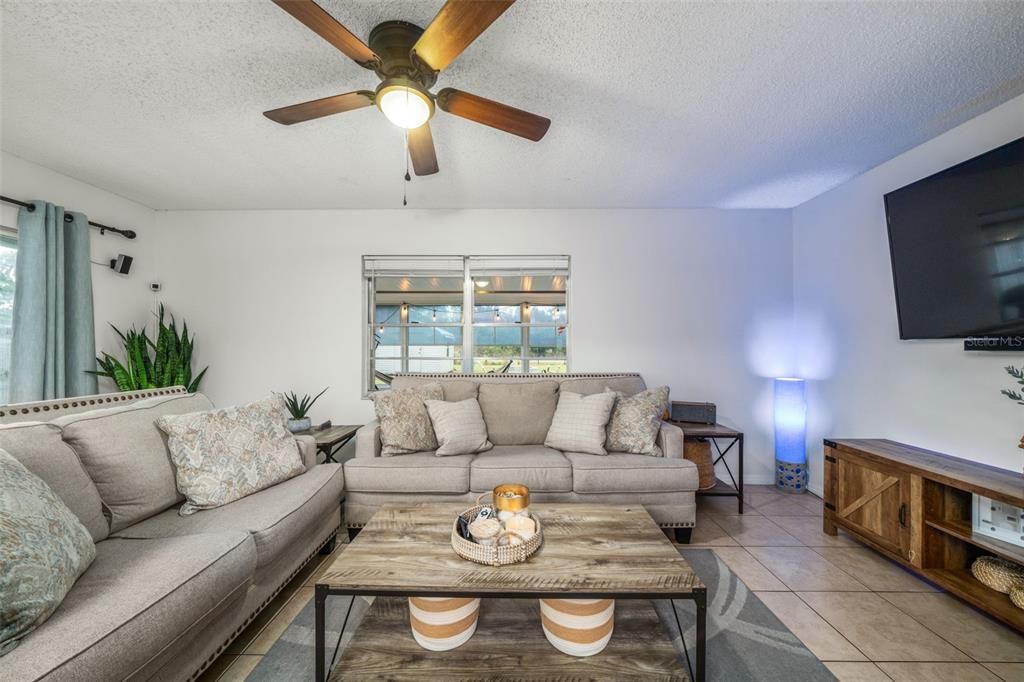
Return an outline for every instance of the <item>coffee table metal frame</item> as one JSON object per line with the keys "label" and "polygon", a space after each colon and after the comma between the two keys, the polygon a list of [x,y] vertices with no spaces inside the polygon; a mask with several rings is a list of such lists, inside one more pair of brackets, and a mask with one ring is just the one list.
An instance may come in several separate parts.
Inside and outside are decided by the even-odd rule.
{"label": "coffee table metal frame", "polygon": [[[685,653],[690,674],[695,682],[705,682],[706,652],[707,587],[693,587],[689,592],[658,594],[656,598],[670,601]],[[422,591],[414,592],[403,590],[333,588],[326,584],[317,583],[315,587],[315,628],[316,682],[326,682],[326,637],[325,622],[327,597],[333,595],[351,597],[339,636],[343,636],[356,596],[391,597],[411,597],[422,596]],[[548,592],[504,592],[479,590],[430,593],[430,597],[457,598],[512,598],[531,599],[554,598],[577,599],[646,599],[652,598],[635,593],[574,592],[565,594],[555,594]],[[695,666],[691,665],[675,603],[677,599],[694,601],[696,606],[696,639]]]}

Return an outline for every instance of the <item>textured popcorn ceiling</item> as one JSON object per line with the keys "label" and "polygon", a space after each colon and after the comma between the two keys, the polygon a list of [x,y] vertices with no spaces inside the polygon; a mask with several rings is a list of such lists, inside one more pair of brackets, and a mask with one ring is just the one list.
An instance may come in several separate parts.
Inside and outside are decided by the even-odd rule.
{"label": "textured popcorn ceiling", "polygon": [[[431,123],[442,173],[410,183],[409,204],[418,207],[791,207],[1024,91],[1024,1],[916,2],[731,2],[519,0],[441,76],[437,87],[453,86],[547,116],[554,121],[545,140],[533,143],[439,112]],[[3,1],[1,78],[3,150],[156,208],[332,208],[401,206],[403,135],[373,107],[287,128],[263,118],[262,110],[376,85],[375,75],[358,67],[269,1]],[[443,3],[439,0],[353,2],[321,0],[324,7],[363,39],[377,22],[398,17],[425,26]]]}

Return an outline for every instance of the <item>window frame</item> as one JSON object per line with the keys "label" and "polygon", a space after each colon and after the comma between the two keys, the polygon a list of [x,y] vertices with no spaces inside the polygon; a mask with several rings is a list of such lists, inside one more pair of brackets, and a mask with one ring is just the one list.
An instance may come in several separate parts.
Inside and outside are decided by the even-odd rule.
{"label": "window frame", "polygon": [[[422,360],[409,355],[409,328],[461,328],[461,353],[461,357],[452,356],[452,366],[461,365],[453,374],[472,374],[475,366],[476,341],[475,330],[479,328],[518,328],[520,332],[519,355],[493,359],[518,361],[522,368],[521,374],[528,376],[531,362],[563,361],[566,373],[570,372],[572,351],[571,314],[572,271],[570,255],[548,255],[455,256],[445,255],[363,255],[362,260],[363,302],[362,394],[365,399],[371,393],[381,389],[376,386],[377,360],[399,361],[400,372],[408,372],[409,360]],[[424,304],[405,302],[399,303],[399,323],[378,323],[376,319],[377,297],[375,283],[376,277],[427,277],[431,276],[456,277],[458,270],[453,268],[442,273],[438,269],[408,267],[398,270],[381,270],[382,274],[366,264],[389,260],[412,264],[417,262],[460,261],[462,266],[461,323],[441,322],[426,325],[409,322],[409,307]],[[564,301],[560,303],[542,303],[519,302],[520,322],[473,322],[474,312],[478,302],[474,277],[490,277],[496,270],[474,267],[475,262],[485,263],[489,258],[504,263],[500,270],[510,274],[543,269],[530,262],[547,260],[559,264],[550,268],[565,275]],[[530,331],[534,328],[561,328],[565,336],[565,354],[554,356],[530,356]],[[376,358],[375,331],[381,327],[399,329],[399,355],[391,358]],[[563,308],[564,320],[532,324],[530,313],[534,305],[554,305]],[[523,264],[517,268],[513,265],[517,260]]]}

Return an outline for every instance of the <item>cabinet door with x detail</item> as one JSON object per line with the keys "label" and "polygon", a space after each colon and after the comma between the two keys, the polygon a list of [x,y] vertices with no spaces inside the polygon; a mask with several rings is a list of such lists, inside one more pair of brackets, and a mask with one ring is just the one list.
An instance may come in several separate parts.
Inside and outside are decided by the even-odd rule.
{"label": "cabinet door with x detail", "polygon": [[836,460],[827,464],[832,468],[832,477],[829,503],[837,523],[861,534],[881,547],[906,559],[910,559],[910,474],[892,470],[883,464],[845,452],[832,450],[828,453]]}

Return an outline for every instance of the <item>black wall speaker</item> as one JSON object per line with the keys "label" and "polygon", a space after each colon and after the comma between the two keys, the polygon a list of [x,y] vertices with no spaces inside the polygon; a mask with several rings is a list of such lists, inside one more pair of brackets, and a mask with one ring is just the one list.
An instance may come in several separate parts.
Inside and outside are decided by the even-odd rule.
{"label": "black wall speaker", "polygon": [[133,261],[133,257],[123,254],[118,254],[117,259],[110,259],[110,267],[116,272],[120,274],[127,275],[131,268]]}

